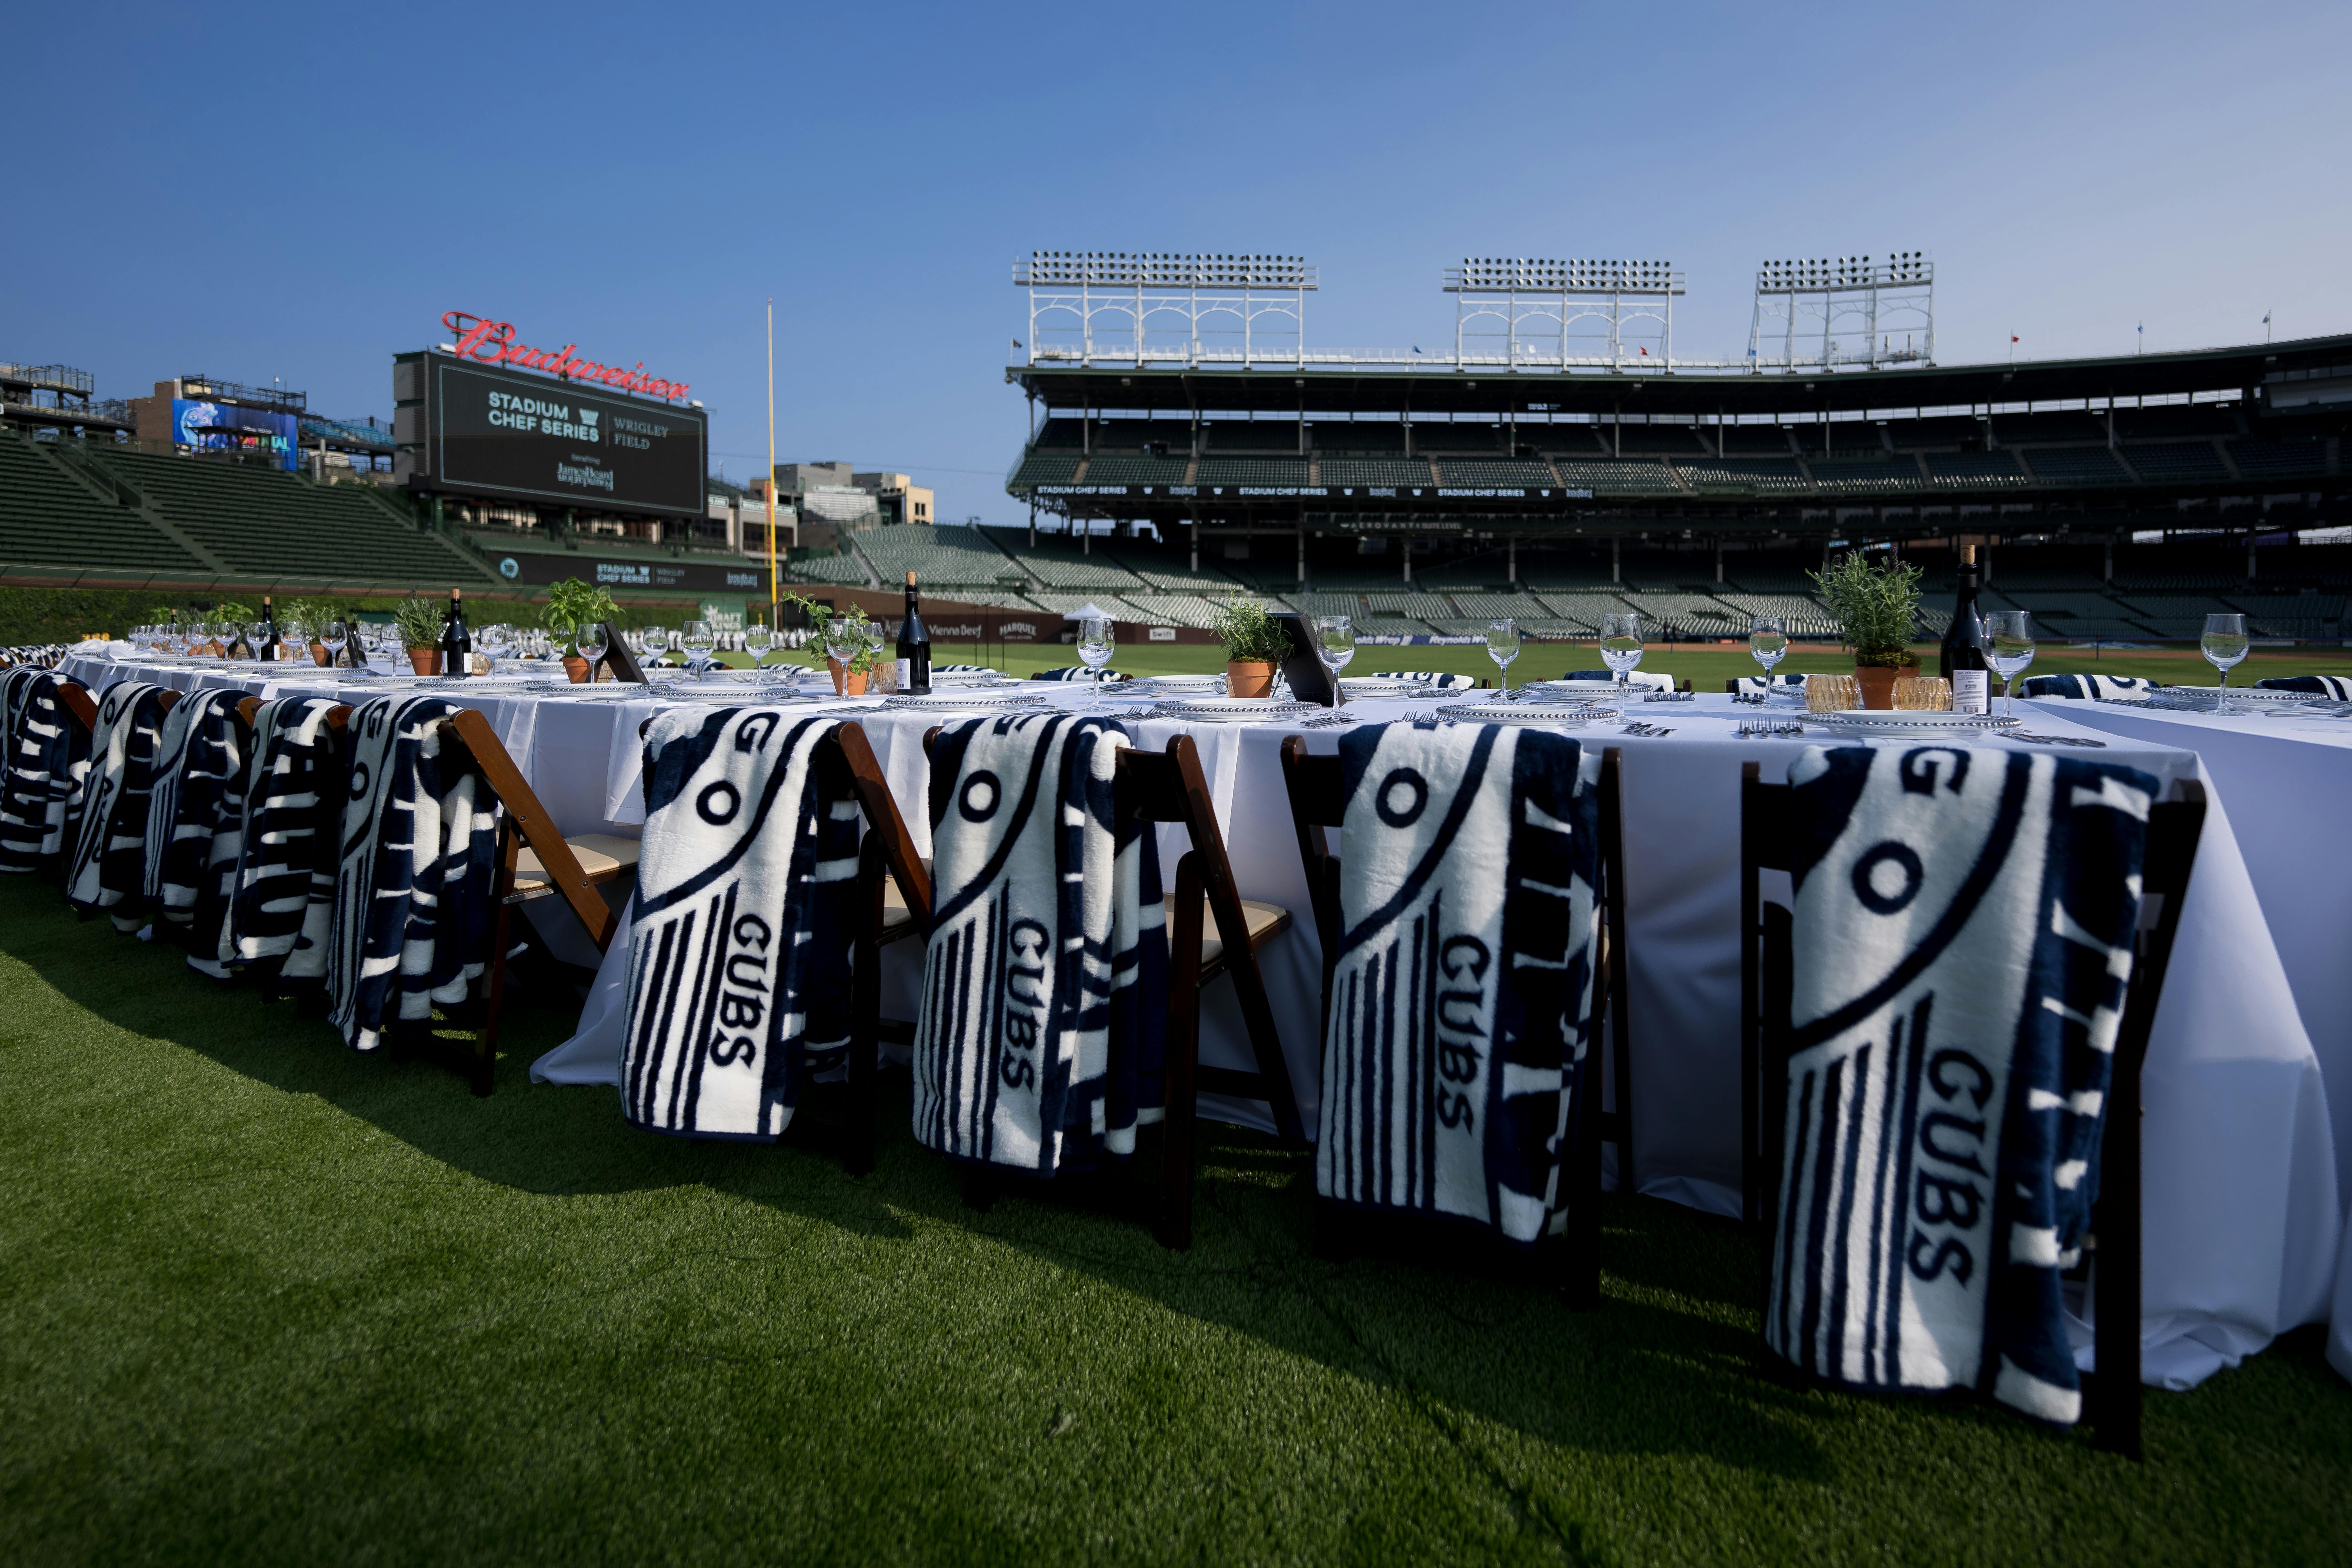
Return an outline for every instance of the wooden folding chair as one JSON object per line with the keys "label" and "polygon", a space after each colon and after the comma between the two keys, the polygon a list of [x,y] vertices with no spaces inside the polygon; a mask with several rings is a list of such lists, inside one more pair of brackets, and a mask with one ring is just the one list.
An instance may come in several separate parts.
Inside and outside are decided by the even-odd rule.
{"label": "wooden folding chair", "polygon": [[[2183,779],[2173,785],[2173,799],[2152,805],[2142,868],[2143,891],[2134,963],[2116,1045],[2100,1150],[2099,1194],[2084,1251],[2097,1262],[2094,1332],[2097,1369],[2085,1389],[2085,1414],[2095,1447],[2137,1460],[2142,1457],[2140,1327],[2142,1291],[2140,1075],[2207,808],[2202,784]],[[1784,1146],[1793,976],[1793,915],[1787,907],[1761,900],[1760,872],[1793,870],[1795,843],[1790,785],[1763,784],[1759,762],[1742,767],[1741,896],[1743,1197],[1748,1221],[1768,1234],[1779,1211],[1780,1152]],[[1768,1251],[1764,1288],[1769,1293],[1770,1272]]]}
{"label": "wooden folding chair", "polygon": [[[1618,1152],[1618,1191],[1627,1194],[1636,1191],[1627,985],[1621,782],[1622,747],[1603,750],[1599,792],[1601,943],[1598,1005],[1592,1039],[1596,1050],[1578,1107],[1581,1156],[1573,1181],[1569,1235],[1577,1255],[1568,1281],[1570,1299],[1581,1306],[1599,1301],[1598,1222],[1601,1142],[1614,1143]],[[1285,739],[1280,752],[1286,786],[1323,952],[1321,1035],[1328,1037],[1334,973],[1344,925],[1341,910],[1341,861],[1326,831],[1343,826],[1347,803],[1340,757],[1308,753],[1303,736]],[[1605,1024],[1612,1044],[1607,1074],[1597,1049]],[[1613,1090],[1614,1108],[1602,1110],[1603,1094]]]}
{"label": "wooden folding chair", "polygon": [[880,949],[905,939],[928,937],[932,900],[929,868],[919,856],[869,741],[858,722],[840,723],[819,755],[836,751],[868,825],[860,847],[860,881],[867,895],[860,901],[858,925],[853,938],[852,1032],[848,1068],[845,1168],[854,1176],[872,1170],[879,1044],[887,1031],[898,1043],[911,1043],[912,1023],[880,1019]]}

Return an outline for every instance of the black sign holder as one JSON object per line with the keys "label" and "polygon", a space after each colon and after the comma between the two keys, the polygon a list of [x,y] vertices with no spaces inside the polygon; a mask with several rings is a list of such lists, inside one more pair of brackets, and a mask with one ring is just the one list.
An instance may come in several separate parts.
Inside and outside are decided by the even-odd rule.
{"label": "black sign holder", "polygon": [[608,620],[601,623],[605,637],[605,651],[590,668],[589,679],[594,681],[597,664],[611,669],[614,681],[646,684],[646,678],[616,627]]}
{"label": "black sign holder", "polygon": [[1290,687],[1294,700],[1328,707],[1335,705],[1337,691],[1328,670],[1318,653],[1318,640],[1299,612],[1276,613],[1270,618],[1286,629],[1292,647],[1279,666]]}

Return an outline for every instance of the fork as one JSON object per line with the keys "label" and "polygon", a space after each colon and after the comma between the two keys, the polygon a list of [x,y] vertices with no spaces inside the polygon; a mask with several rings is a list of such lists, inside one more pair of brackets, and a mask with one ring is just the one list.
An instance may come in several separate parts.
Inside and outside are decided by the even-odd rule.
{"label": "fork", "polygon": [[2029,742],[2091,748],[2104,748],[2109,744],[2104,741],[2086,738],[2035,734],[2018,731],[2008,731],[2008,738]]}

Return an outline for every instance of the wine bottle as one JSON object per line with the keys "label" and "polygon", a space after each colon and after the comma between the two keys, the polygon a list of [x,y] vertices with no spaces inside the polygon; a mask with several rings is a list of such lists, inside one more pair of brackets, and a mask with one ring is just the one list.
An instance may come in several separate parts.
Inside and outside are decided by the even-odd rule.
{"label": "wine bottle", "polygon": [[470,675],[471,640],[465,624],[461,602],[461,590],[452,588],[447,616],[439,644],[444,675],[461,676]]}
{"label": "wine bottle", "polygon": [[1984,714],[1990,711],[1990,663],[1986,652],[1988,638],[1978,605],[1978,576],[1974,545],[1963,546],[1953,614],[1939,649],[1940,671],[1950,686],[1953,712]]}
{"label": "wine bottle", "polygon": [[261,622],[262,631],[258,646],[254,649],[257,658],[265,661],[276,661],[282,658],[280,635],[275,619],[272,596],[265,595],[262,608]]}
{"label": "wine bottle", "polygon": [[929,690],[931,642],[919,613],[916,573],[907,572],[904,613],[897,642],[897,689],[904,693],[927,694]]}

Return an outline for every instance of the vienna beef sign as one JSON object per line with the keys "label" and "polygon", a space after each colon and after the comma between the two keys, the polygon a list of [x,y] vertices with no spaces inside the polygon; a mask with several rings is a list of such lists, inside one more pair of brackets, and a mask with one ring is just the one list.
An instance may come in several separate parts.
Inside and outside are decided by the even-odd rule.
{"label": "vienna beef sign", "polygon": [[512,323],[477,317],[461,311],[446,312],[441,321],[454,336],[454,353],[459,358],[487,364],[512,364],[570,380],[590,382],[651,397],[684,400],[689,385],[646,375],[641,361],[632,369],[598,363],[574,357],[572,343],[557,350],[536,349],[515,341],[516,328]]}

